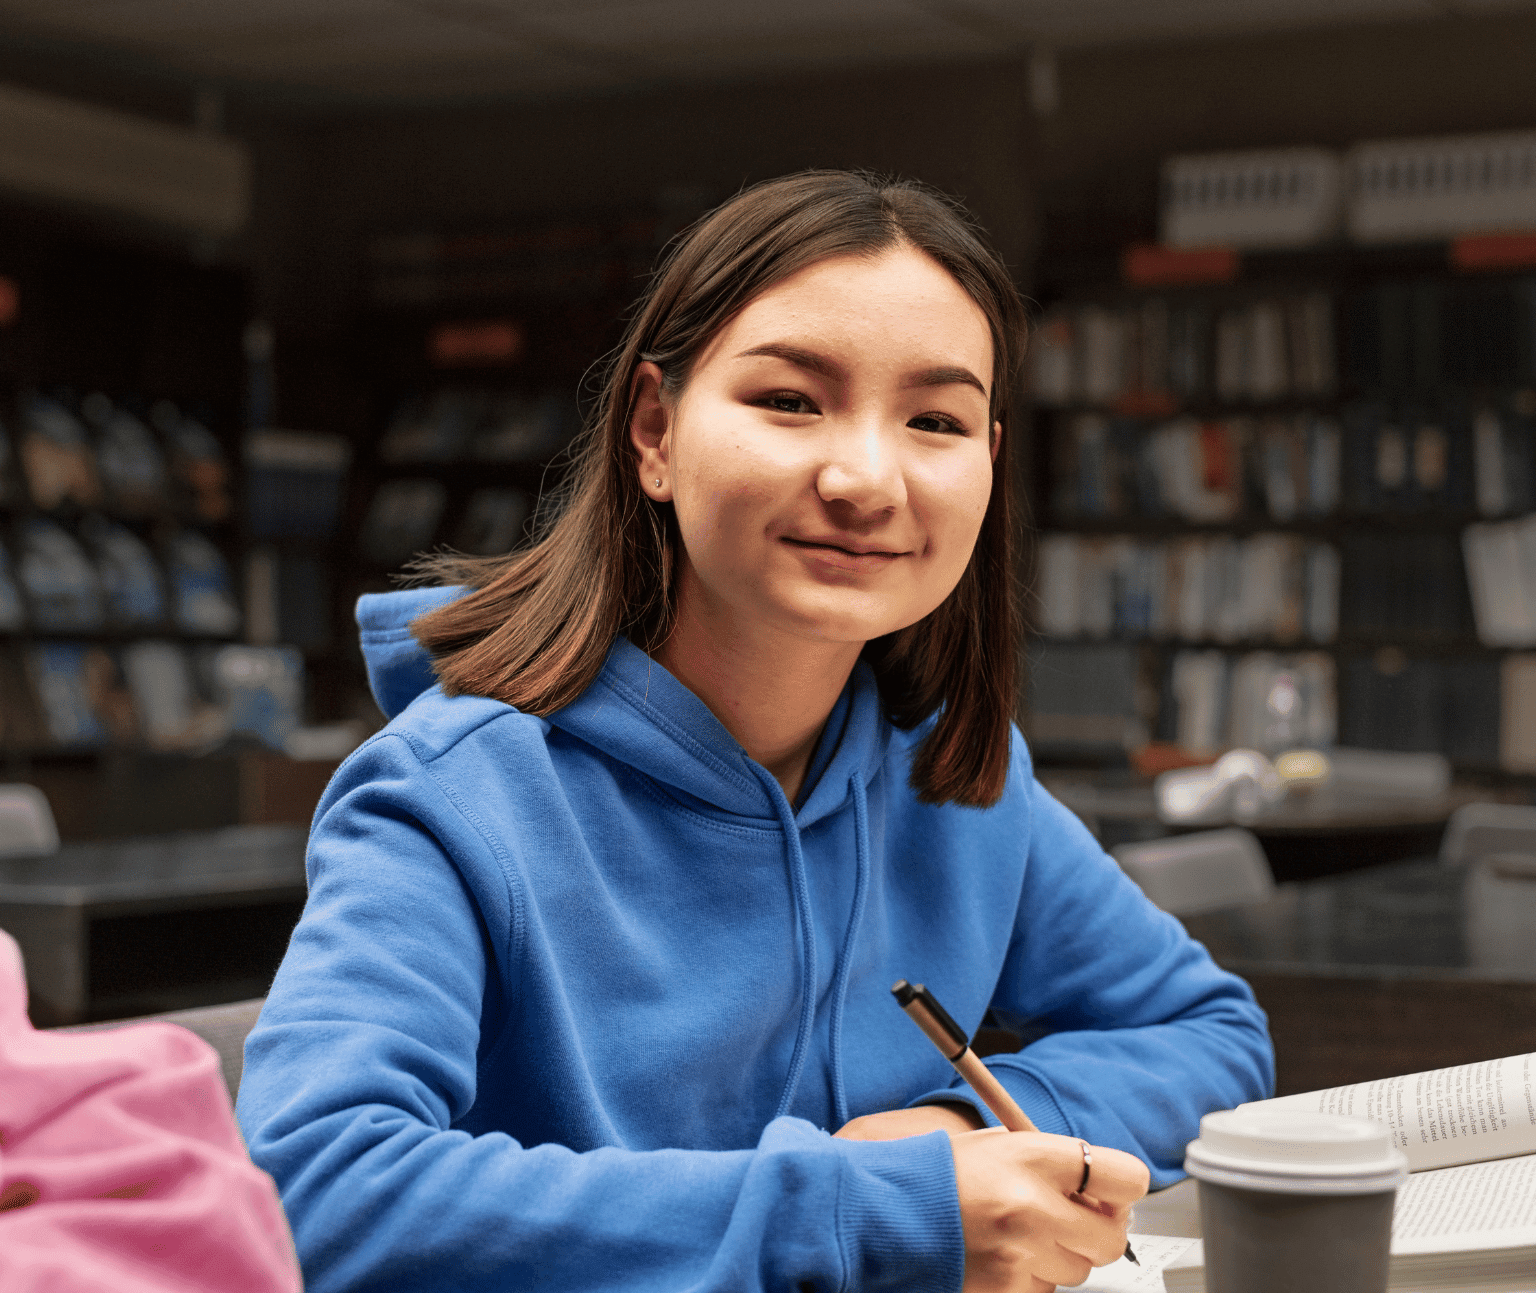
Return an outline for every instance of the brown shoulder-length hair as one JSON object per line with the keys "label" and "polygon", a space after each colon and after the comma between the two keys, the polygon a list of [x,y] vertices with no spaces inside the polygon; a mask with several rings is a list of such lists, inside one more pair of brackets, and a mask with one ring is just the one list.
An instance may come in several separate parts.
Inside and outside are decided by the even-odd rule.
{"label": "brown shoulder-length hair", "polygon": [[821,169],[756,184],[700,220],[674,243],[636,307],[621,343],[606,364],[599,399],[576,449],[561,509],[530,549],[487,559],[440,553],[418,559],[413,572],[427,582],[469,584],[473,592],[412,622],[413,633],[431,654],[444,690],[498,698],[526,712],[544,716],[572,702],[597,676],[617,633],[653,650],[669,633],[675,608],[674,570],[679,544],[672,506],[651,500],[641,489],[629,430],[634,372],[643,360],[660,365],[665,393],[680,393],[699,354],[730,318],[765,290],[814,262],[843,255],[873,256],[903,244],[925,253],[947,270],[979,306],[990,324],[994,354],[990,417],[1004,426],[987,509],[970,563],[949,598],[919,622],[865,646],[890,721],[906,730],[943,711],[916,754],[910,781],[924,802],[987,806],[999,800],[1008,770],[1017,645],[1008,472],[1008,407],[1022,355],[1025,327],[1023,302],[1003,262],[957,206],[920,183]]}

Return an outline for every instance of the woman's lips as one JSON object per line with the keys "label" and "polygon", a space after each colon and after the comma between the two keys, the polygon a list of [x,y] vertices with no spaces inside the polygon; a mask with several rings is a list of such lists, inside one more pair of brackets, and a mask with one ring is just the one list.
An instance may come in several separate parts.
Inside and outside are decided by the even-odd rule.
{"label": "woman's lips", "polygon": [[809,559],[824,567],[852,573],[868,573],[886,569],[906,554],[898,552],[876,550],[856,551],[832,543],[786,537],[784,541]]}

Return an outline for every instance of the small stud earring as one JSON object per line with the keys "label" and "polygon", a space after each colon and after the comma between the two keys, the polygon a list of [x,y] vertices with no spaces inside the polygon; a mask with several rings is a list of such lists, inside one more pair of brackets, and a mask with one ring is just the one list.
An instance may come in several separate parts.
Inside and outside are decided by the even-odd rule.
{"label": "small stud earring", "polygon": [[660,478],[656,478],[654,483],[656,488],[661,488],[662,482]]}

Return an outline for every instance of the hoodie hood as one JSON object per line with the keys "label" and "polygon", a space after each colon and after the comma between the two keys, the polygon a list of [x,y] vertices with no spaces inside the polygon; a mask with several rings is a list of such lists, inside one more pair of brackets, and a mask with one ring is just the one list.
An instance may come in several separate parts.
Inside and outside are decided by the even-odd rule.
{"label": "hoodie hood", "polygon": [[[616,638],[598,678],[574,703],[548,717],[549,724],[715,810],[766,822],[783,816],[760,768],[702,701],[646,653],[622,636]],[[832,712],[807,772],[806,789],[792,819],[801,830],[846,806],[852,780],[867,788],[884,760],[893,730],[881,707],[877,683],[867,663],[860,661]],[[391,720],[436,683],[430,657],[411,632],[410,621],[467,593],[465,587],[436,587],[361,596],[356,613],[370,687],[384,714]]]}
{"label": "hoodie hood", "polygon": [[470,591],[467,587],[452,586],[410,589],[380,594],[364,594],[359,598],[355,612],[371,692],[387,719],[395,719],[414,699],[437,683],[429,655],[413,635],[409,626],[415,618],[451,602]]}

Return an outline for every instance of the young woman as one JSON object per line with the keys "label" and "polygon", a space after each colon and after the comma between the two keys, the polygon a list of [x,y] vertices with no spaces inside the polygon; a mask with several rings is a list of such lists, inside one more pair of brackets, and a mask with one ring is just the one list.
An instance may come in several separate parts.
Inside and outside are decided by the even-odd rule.
{"label": "young woman", "polygon": [[[312,1293],[334,1290],[1049,1290],[1119,1256],[1131,1201],[1176,1177],[1201,1113],[1268,1094],[1272,1064],[1262,1016],[1248,991],[1142,898],[1079,823],[1032,780],[1028,750],[1010,723],[1016,657],[1007,483],[1008,403],[1022,347],[1022,307],[1004,267],[953,208],[919,186],[820,171],[757,186],[708,216],[677,245],[651,285],[617,354],[564,511],[533,549],[490,561],[436,560],[444,586],[365,598],[359,613],[374,692],[393,721],[341,768],[320,804],[310,845],[310,899],[248,1049],[239,1113],[254,1160],[277,1178]],[[926,982],[968,1030],[992,1007],[1037,1040],[988,1064],[1042,1132],[1004,1134],[889,996],[897,978]],[[1089,1198],[1079,1194],[1085,1141],[1094,1144]]]}

